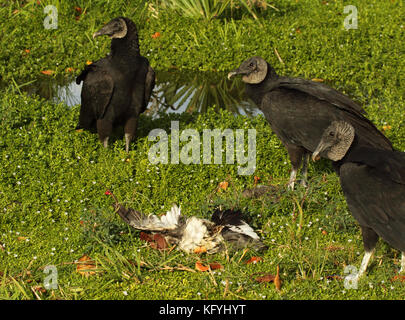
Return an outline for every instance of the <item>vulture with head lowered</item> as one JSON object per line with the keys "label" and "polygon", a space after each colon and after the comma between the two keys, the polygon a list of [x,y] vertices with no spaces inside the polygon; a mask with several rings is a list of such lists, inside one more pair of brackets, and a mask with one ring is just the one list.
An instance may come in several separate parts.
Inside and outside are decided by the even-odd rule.
{"label": "vulture with head lowered", "polygon": [[243,75],[242,79],[246,84],[246,92],[248,96],[261,110],[275,133],[280,139],[286,148],[292,165],[292,169],[288,185],[292,189],[304,156],[304,161],[302,170],[304,178],[302,181],[305,186],[309,156],[315,149],[323,132],[333,120],[344,120],[355,127],[358,138],[358,146],[367,146],[384,150],[392,150],[391,142],[364,116],[365,111],[348,97],[341,93],[321,83],[303,79],[278,76],[274,69],[261,57],[253,57],[243,62],[237,69],[228,74],[228,78],[237,75]]}
{"label": "vulture with head lowered", "polygon": [[146,108],[155,84],[155,74],[147,59],[140,54],[137,29],[135,24],[128,18],[120,17],[112,20],[99,30],[93,34],[93,38],[103,35],[108,35],[111,39],[111,51],[109,55],[87,66],[76,79],[77,84],[83,83],[81,95],[81,109],[77,129],[97,130],[101,142],[107,147],[110,134],[115,126],[124,125],[126,148],[128,153],[131,140],[135,137],[139,116]]}
{"label": "vulture with head lowered", "polygon": [[380,237],[393,247],[402,252],[401,267],[400,272],[405,271],[405,153],[395,151],[374,149],[367,147],[355,147],[359,139],[355,127],[348,123],[343,121],[334,121],[324,132],[312,156],[314,161],[319,155],[331,160],[340,178],[340,183],[350,211],[359,224],[361,228],[365,252],[357,277],[361,276],[366,270],[369,260]]}

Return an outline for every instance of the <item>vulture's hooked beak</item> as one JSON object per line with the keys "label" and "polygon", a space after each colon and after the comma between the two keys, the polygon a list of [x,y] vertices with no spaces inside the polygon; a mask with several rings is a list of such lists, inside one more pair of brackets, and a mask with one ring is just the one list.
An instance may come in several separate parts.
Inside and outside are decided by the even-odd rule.
{"label": "vulture's hooked beak", "polygon": [[109,24],[107,24],[99,30],[94,33],[93,35],[93,39],[99,36],[105,35],[112,36],[114,33],[114,31],[111,25]]}
{"label": "vulture's hooked beak", "polygon": [[329,146],[327,146],[321,141],[314,152],[312,154],[312,159],[314,162],[320,159],[321,158],[320,154]]}
{"label": "vulture's hooked beak", "polygon": [[93,34],[93,39],[99,36],[104,35],[110,36],[112,38],[124,38],[127,32],[127,28],[126,24],[124,20],[120,18],[118,18],[111,21],[104,26]]}
{"label": "vulture's hooked beak", "polygon": [[227,77],[229,81],[233,76],[240,75],[244,75],[247,73],[242,71],[241,72],[240,68],[238,68],[228,73]]}
{"label": "vulture's hooked beak", "polygon": [[312,160],[315,162],[320,159],[319,152],[314,152],[312,155]]}

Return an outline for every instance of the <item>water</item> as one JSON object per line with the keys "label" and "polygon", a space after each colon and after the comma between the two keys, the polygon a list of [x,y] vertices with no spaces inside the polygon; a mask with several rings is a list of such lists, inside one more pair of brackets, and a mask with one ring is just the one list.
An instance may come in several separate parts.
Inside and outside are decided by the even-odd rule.
{"label": "water", "polygon": [[[235,114],[251,116],[255,116],[262,113],[245,95],[244,83],[239,79],[228,80],[225,73],[186,71],[170,71],[160,72],[158,71],[156,75],[156,84],[146,112],[146,114],[153,117],[159,117],[160,113],[205,112],[210,108],[225,109]],[[71,107],[81,104],[80,96],[82,83],[78,86],[73,78],[56,78],[40,77],[33,83],[20,88],[30,94],[36,94],[48,100],[51,100],[57,103],[62,102]]]}

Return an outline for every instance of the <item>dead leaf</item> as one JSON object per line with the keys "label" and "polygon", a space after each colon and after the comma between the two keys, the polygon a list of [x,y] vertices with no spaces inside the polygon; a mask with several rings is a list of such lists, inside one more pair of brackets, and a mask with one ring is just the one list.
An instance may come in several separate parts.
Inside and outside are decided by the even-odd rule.
{"label": "dead leaf", "polygon": [[199,271],[203,272],[208,271],[210,267],[208,266],[203,265],[200,261],[197,261],[195,264],[195,269],[197,269]]}
{"label": "dead leaf", "polygon": [[404,282],[405,280],[405,275],[396,275],[390,280],[393,281],[399,281]]}
{"label": "dead leaf", "polygon": [[64,70],[69,73],[74,71],[75,70],[71,67],[69,67]]}
{"label": "dead leaf", "polygon": [[87,277],[96,273],[95,271],[90,271],[97,268],[93,261],[89,256],[85,255],[84,255],[75,263],[77,264],[76,271],[81,274]]}
{"label": "dead leaf", "polygon": [[168,245],[166,241],[164,236],[160,234],[154,234],[153,239],[155,242],[157,246],[157,249],[167,249],[168,247]]}
{"label": "dead leaf", "polygon": [[277,265],[277,272],[276,276],[274,280],[275,287],[277,291],[280,291],[281,290],[281,286],[282,282],[279,274],[279,265]]}
{"label": "dead leaf", "polygon": [[204,246],[199,246],[201,247],[197,247],[194,249],[194,253],[199,254],[206,253],[207,251],[206,247]]}
{"label": "dead leaf", "polygon": [[324,82],[324,79],[320,78],[314,78],[310,80],[313,80],[311,81],[318,82]]}
{"label": "dead leaf", "polygon": [[141,233],[140,231],[140,239],[148,242],[153,242],[153,237],[150,235],[142,231]]}
{"label": "dead leaf", "polygon": [[86,63],[88,65],[92,64],[92,61],[87,60]]}
{"label": "dead leaf", "polygon": [[27,238],[28,237],[20,236],[17,238],[19,241],[25,241]]}
{"label": "dead leaf", "polygon": [[254,185],[255,185],[260,181],[260,177],[256,176],[254,176]]}
{"label": "dead leaf", "polygon": [[255,282],[256,281],[260,283],[267,282],[273,282],[276,276],[272,274],[268,273],[266,273],[261,276],[255,278]]}
{"label": "dead leaf", "polygon": [[223,266],[219,263],[213,262],[215,263],[210,263],[209,266],[211,270],[223,269]]}
{"label": "dead leaf", "polygon": [[51,75],[55,72],[52,70],[43,70],[39,72],[43,73],[41,74],[47,75]]}
{"label": "dead leaf", "polygon": [[220,182],[218,186],[218,191],[222,190],[220,189],[224,190],[228,190],[227,189],[229,185],[230,184],[226,181],[222,181],[224,182]]}
{"label": "dead leaf", "polygon": [[154,40],[155,39],[161,36],[160,32],[156,32],[151,36]]}
{"label": "dead leaf", "polygon": [[260,257],[259,257],[254,256],[250,258],[246,263],[247,264],[251,264],[251,263],[255,264],[264,260]]}
{"label": "dead leaf", "polygon": [[326,230],[322,230],[322,234],[325,235],[329,234],[328,233]]}

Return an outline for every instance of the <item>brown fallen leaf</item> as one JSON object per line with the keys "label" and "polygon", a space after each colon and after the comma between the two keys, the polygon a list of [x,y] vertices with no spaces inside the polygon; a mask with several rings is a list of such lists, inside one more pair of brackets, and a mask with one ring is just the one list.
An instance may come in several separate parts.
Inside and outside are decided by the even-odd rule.
{"label": "brown fallen leaf", "polygon": [[95,271],[91,271],[97,268],[93,261],[89,256],[85,255],[84,255],[75,263],[77,264],[76,271],[81,274],[87,277],[96,273]]}
{"label": "brown fallen leaf", "polygon": [[310,80],[313,80],[311,81],[318,82],[324,82],[324,79],[320,78],[314,78]]}
{"label": "brown fallen leaf", "polygon": [[254,256],[250,258],[246,263],[247,264],[251,264],[251,263],[255,264],[264,260],[260,257],[259,257]]}
{"label": "brown fallen leaf", "polygon": [[168,247],[168,245],[166,241],[164,236],[160,234],[154,234],[153,239],[155,242],[157,246],[157,249],[167,249]]}
{"label": "brown fallen leaf", "polygon": [[276,276],[272,274],[268,273],[266,273],[261,276],[255,278],[255,282],[256,281],[260,283],[267,282],[273,282]]}
{"label": "brown fallen leaf", "polygon": [[161,36],[160,32],[156,32],[151,36],[154,40],[155,39]]}
{"label": "brown fallen leaf", "polygon": [[52,70],[43,70],[39,72],[43,73],[41,74],[47,75],[51,75],[55,72]]}
{"label": "brown fallen leaf", "polygon": [[399,281],[404,282],[405,280],[405,275],[396,275],[390,280],[393,281]]}
{"label": "brown fallen leaf", "polygon": [[153,242],[153,237],[149,234],[146,233],[142,231],[141,233],[140,231],[140,239],[148,242]]}
{"label": "brown fallen leaf", "polygon": [[277,265],[277,273],[274,280],[275,287],[277,291],[280,291],[281,289],[282,282],[280,277],[279,270],[279,265]]}
{"label": "brown fallen leaf", "polygon": [[197,261],[195,264],[195,269],[197,269],[199,271],[204,272],[209,270],[209,266],[207,266],[203,265],[200,261]]}
{"label": "brown fallen leaf", "polygon": [[223,269],[223,266],[219,263],[213,262],[215,263],[210,263],[209,266],[211,270]]}
{"label": "brown fallen leaf", "polygon": [[322,234],[325,235],[329,234],[328,233],[326,230],[322,230]]}
{"label": "brown fallen leaf", "polygon": [[201,247],[197,247],[194,249],[194,253],[199,254],[206,253],[207,251],[206,247],[204,246],[199,246]]}
{"label": "brown fallen leaf", "polygon": [[226,181],[222,181],[224,182],[220,182],[218,186],[218,192],[222,190],[227,190],[227,189],[229,185],[230,184]]}
{"label": "brown fallen leaf", "polygon": [[19,241],[25,241],[27,238],[28,237],[20,236],[17,238]]}

